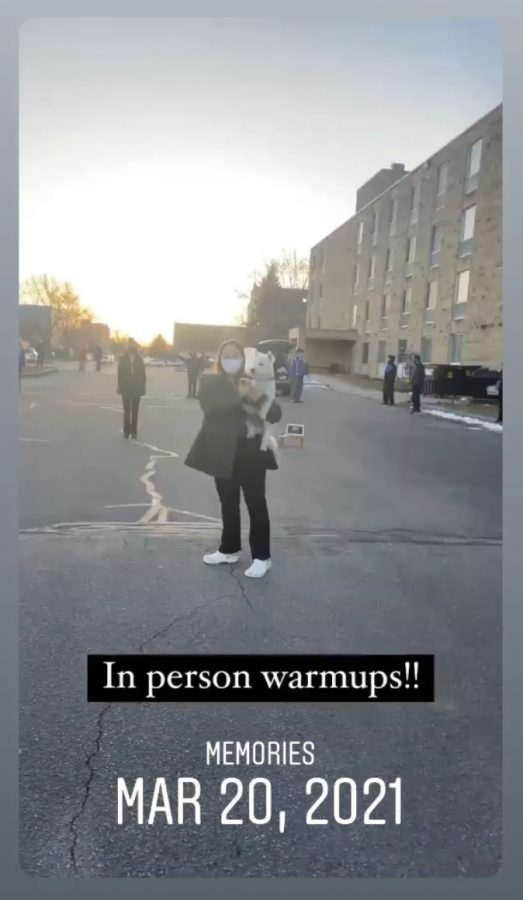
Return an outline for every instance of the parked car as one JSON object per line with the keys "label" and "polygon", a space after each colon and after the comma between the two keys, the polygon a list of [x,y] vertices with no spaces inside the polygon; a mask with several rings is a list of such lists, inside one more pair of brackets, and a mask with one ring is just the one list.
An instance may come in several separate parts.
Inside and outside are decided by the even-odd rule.
{"label": "parked car", "polygon": [[102,364],[112,364],[115,362],[115,358],[113,354],[104,354],[102,357],[102,361],[101,359]]}
{"label": "parked car", "polygon": [[25,358],[27,364],[36,364],[38,359],[38,354],[35,348],[31,347],[25,350]]}
{"label": "parked car", "polygon": [[150,357],[146,356],[143,360],[145,366],[152,367],[166,367],[166,361],[162,359]]}
{"label": "parked car", "polygon": [[168,358],[164,360],[165,366],[172,367],[178,369],[186,369],[186,364],[182,357],[177,356],[173,358]]}
{"label": "parked car", "polygon": [[289,396],[291,391],[288,362],[288,356],[290,351],[294,346],[293,342],[286,339],[274,339],[272,340],[263,340],[257,344],[257,349],[264,353],[272,352],[275,358],[274,366],[276,385],[276,392],[285,396]]}

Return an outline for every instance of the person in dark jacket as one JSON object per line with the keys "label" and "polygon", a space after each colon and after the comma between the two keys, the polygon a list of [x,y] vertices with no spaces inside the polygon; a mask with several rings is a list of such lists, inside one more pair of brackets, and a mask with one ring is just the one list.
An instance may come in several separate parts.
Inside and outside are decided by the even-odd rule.
{"label": "person in dark jacket", "polygon": [[202,357],[193,352],[186,361],[188,381],[188,398],[196,398],[198,385],[198,380],[202,373],[203,369],[203,361]]}
{"label": "person in dark jacket", "polygon": [[498,416],[496,421],[499,423],[503,423],[503,370],[501,367],[500,378],[498,384]]}
{"label": "person in dark jacket", "polygon": [[37,366],[41,368],[44,366],[45,354],[45,345],[43,341],[40,341],[36,347],[37,355]]}
{"label": "person in dark jacket", "polygon": [[394,405],[395,402],[394,395],[395,382],[397,373],[397,368],[394,355],[389,355],[388,362],[384,373],[383,392],[383,403],[386,405]]}
{"label": "person in dark jacket", "polygon": [[122,397],[124,419],[123,434],[126,439],[130,437],[134,439],[137,437],[138,415],[140,400],[146,393],[146,376],[144,362],[140,355],[135,341],[130,338],[127,351],[119,358],[117,374],[117,391]]}
{"label": "person in dark jacket", "polygon": [[298,348],[294,357],[289,361],[289,375],[291,383],[291,402],[295,403],[299,403],[303,402],[301,398],[303,390],[304,379],[309,373],[308,365],[305,358],[304,351],[300,348]]}
{"label": "person in dark jacket", "polygon": [[[261,451],[261,431],[248,438],[247,421],[244,400],[248,383],[242,378],[245,365],[245,355],[242,345],[235,341],[226,341],[217,353],[217,374],[205,374],[201,377],[198,397],[204,414],[203,424],[185,460],[185,464],[214,478],[221,506],[223,528],[219,549],[203,557],[205,564],[236,563],[241,549],[240,496],[242,491],[250,517],[250,547],[253,562],[245,573],[248,577],[263,577],[271,567],[270,544],[270,522],[266,498],[266,471],[279,468],[272,450]],[[274,401],[266,418],[269,423],[278,423],[282,415],[280,406]]]}
{"label": "person in dark jacket", "polygon": [[100,345],[96,345],[93,352],[93,356],[95,361],[96,367],[97,372],[101,370],[101,367],[103,355],[103,350]]}
{"label": "person in dark jacket", "polygon": [[414,366],[411,377],[412,406],[411,413],[421,412],[420,402],[420,398],[424,388],[425,378],[425,368],[421,361],[420,355],[416,355],[414,358]]}

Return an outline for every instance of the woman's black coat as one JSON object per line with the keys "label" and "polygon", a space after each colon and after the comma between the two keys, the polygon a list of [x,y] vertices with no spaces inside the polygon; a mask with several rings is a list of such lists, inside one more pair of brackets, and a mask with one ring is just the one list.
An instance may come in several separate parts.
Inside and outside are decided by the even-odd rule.
{"label": "woman's black coat", "polygon": [[139,354],[135,354],[133,360],[133,367],[131,371],[131,365],[130,354],[127,352],[121,356],[118,364],[117,377],[118,382],[117,391],[123,397],[141,397],[145,395],[146,391],[146,372],[144,363],[142,358]]}
{"label": "woman's black coat", "polygon": [[[230,480],[233,474],[234,464],[239,440],[243,441],[246,436],[246,414],[238,390],[232,381],[223,374],[206,374],[201,377],[198,397],[204,414],[203,423],[184,463],[190,467],[216,478]],[[261,435],[248,439],[249,453],[255,465],[261,465],[266,469],[273,470],[278,468],[273,452],[260,450]],[[273,402],[266,419],[271,425],[281,420],[281,409],[278,403]]]}

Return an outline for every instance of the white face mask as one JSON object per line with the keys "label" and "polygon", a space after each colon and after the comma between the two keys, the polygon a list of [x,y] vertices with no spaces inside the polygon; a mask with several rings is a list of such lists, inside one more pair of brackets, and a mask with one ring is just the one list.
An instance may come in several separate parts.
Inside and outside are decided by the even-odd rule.
{"label": "white face mask", "polygon": [[222,367],[226,374],[233,375],[239,373],[242,367],[242,360],[237,358],[222,358],[221,363]]}

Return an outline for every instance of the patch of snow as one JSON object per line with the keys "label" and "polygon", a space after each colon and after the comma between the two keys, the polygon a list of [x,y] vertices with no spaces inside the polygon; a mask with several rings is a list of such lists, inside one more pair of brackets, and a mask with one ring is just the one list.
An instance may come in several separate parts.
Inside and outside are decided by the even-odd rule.
{"label": "patch of snow", "polygon": [[497,433],[503,433],[503,425],[499,423],[462,415],[446,411],[438,410],[426,409],[422,411],[426,414],[465,424],[476,429],[481,429]]}

